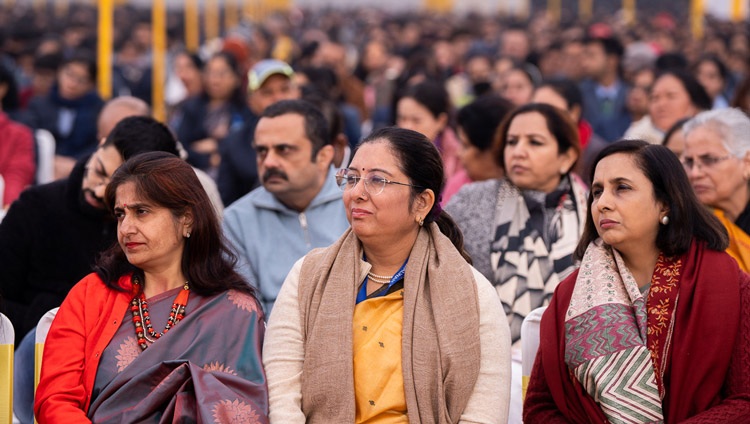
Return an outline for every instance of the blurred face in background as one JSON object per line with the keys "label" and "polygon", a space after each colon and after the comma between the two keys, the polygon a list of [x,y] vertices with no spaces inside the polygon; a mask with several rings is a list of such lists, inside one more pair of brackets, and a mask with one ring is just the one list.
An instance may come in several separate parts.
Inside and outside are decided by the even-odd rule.
{"label": "blurred face in background", "polygon": [[635,73],[632,82],[632,86],[627,95],[626,100],[626,105],[634,120],[638,120],[648,113],[650,93],[654,78],[654,72],[650,69],[643,69]]}
{"label": "blurred face in background", "polygon": [[686,117],[693,117],[699,110],[693,105],[687,91],[680,80],[676,77],[669,74],[665,74],[655,81],[651,93],[649,104],[649,114],[655,127],[663,131],[667,130],[679,120]]}
{"label": "blurred face in background", "polygon": [[500,95],[510,101],[515,106],[520,106],[530,102],[533,94],[534,88],[533,84],[526,73],[519,69],[511,69],[505,73],[502,79]]}
{"label": "blurred face in background", "polygon": [[174,68],[175,73],[186,89],[189,96],[197,95],[201,93],[203,88],[202,75],[201,71],[187,54],[181,53],[175,57]]}
{"label": "blurred face in background", "polygon": [[227,61],[222,56],[217,56],[208,61],[204,70],[204,74],[205,90],[211,100],[215,100],[226,101],[230,99],[234,91],[238,88],[240,81],[238,76]]}
{"label": "blurred face in background", "polygon": [[696,68],[695,76],[698,81],[704,88],[711,99],[714,99],[722,93],[724,89],[725,82],[721,75],[719,69],[715,63],[709,60],[702,60]]}
{"label": "blurred face in background", "polygon": [[62,67],[58,73],[58,83],[60,96],[65,99],[72,100],[78,99],[93,89],[93,81],[88,71],[87,67],[84,63],[74,62],[70,62]]}
{"label": "blurred face in background", "polygon": [[437,117],[433,116],[429,109],[410,97],[402,97],[397,104],[397,110],[396,125],[402,128],[413,130],[421,133],[431,140],[434,141],[447,124],[448,119],[446,114],[441,114]]}

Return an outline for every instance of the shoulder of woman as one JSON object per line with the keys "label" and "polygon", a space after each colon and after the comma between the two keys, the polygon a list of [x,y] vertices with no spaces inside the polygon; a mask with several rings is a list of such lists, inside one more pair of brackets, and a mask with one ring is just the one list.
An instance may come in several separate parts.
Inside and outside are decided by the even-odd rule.
{"label": "shoulder of woman", "polygon": [[453,196],[446,206],[446,209],[450,210],[453,205],[475,204],[477,200],[486,198],[496,192],[501,185],[506,184],[505,179],[490,179],[492,180],[478,181],[463,185],[459,191]]}

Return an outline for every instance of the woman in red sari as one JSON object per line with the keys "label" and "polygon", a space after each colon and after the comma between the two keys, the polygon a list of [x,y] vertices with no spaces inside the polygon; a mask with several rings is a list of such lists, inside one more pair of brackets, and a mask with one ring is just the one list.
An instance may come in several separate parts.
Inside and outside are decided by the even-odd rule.
{"label": "woman in red sari", "polygon": [[665,147],[635,140],[614,143],[601,151],[594,163],[587,221],[576,255],[581,259],[580,268],[559,285],[541,322],[541,341],[524,405],[525,423],[683,423],[750,422],[750,286],[750,277],[740,271],[735,261],[725,253],[727,233],[715,217],[699,203],[677,158]]}

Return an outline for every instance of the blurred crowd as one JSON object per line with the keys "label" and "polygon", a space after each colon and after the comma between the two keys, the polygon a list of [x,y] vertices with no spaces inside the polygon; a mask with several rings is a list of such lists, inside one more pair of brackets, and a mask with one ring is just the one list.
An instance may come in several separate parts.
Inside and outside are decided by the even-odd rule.
{"label": "blurred crowd", "polygon": [[[335,105],[341,120],[341,127],[350,148],[373,129],[395,124],[422,132],[437,143],[444,156],[448,177],[462,169],[461,137],[455,133],[455,111],[482,96],[496,94],[519,106],[537,98],[567,109],[578,124],[582,147],[614,141],[627,134],[658,143],[675,123],[702,110],[731,106],[750,111],[750,81],[746,77],[750,50],[746,25],[707,18],[703,37],[697,40],[689,31],[686,16],[652,10],[628,26],[619,12],[585,23],[570,18],[555,23],[545,11],[534,11],[527,20],[485,15],[443,16],[422,13],[394,14],[374,9],[340,10],[294,10],[269,14],[259,21],[242,20],[235,28],[223,28],[221,38],[205,40],[197,52],[187,51],[184,41],[184,17],[181,10],[168,12],[168,64],[166,85],[167,122],[189,153],[189,161],[219,180],[223,142],[262,111],[253,107],[247,72],[262,59],[274,58],[290,64],[294,71],[292,82],[305,97],[313,96]],[[92,153],[101,137],[94,125],[103,101],[96,92],[96,9],[86,5],[71,5],[64,17],[21,6],[0,11],[2,56],[0,78],[3,114],[33,130],[46,129],[56,140],[54,177],[65,177],[78,159]],[[152,103],[151,11],[120,5],[115,9],[112,78],[112,96],[130,95]],[[12,201],[23,186],[34,183],[33,165],[25,165],[20,183],[0,169],[6,180],[5,207]],[[27,146],[18,160],[27,162],[34,158]],[[228,195],[219,184],[226,203],[247,192]],[[551,90],[537,90],[552,81]],[[0,157],[0,165],[13,162]]]}

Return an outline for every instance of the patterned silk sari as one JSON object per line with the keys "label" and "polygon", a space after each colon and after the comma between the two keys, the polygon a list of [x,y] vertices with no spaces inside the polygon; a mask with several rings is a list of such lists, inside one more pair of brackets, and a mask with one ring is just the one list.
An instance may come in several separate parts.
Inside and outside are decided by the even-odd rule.
{"label": "patterned silk sari", "polygon": [[[96,398],[88,410],[89,418],[98,423],[144,422],[165,423],[189,422],[202,423],[267,423],[267,390],[260,355],[265,326],[256,301],[249,295],[232,290],[207,298],[191,295],[184,319],[158,340],[143,351],[126,334],[135,335],[129,311],[118,333],[105,351],[101,365],[111,368],[98,370],[95,391]],[[153,316],[158,317],[159,302],[171,303],[174,296],[165,296],[152,304]]]}

